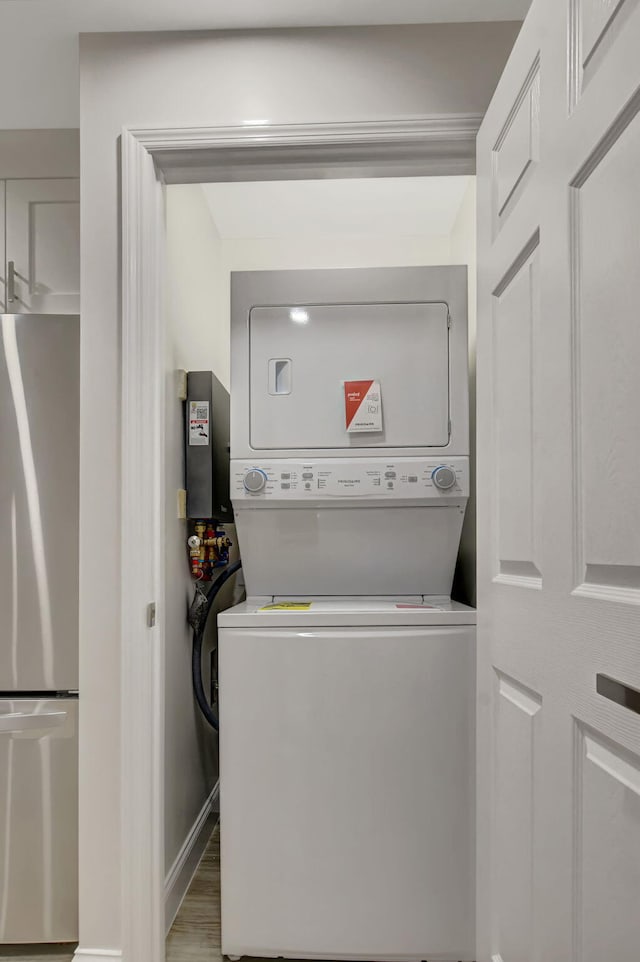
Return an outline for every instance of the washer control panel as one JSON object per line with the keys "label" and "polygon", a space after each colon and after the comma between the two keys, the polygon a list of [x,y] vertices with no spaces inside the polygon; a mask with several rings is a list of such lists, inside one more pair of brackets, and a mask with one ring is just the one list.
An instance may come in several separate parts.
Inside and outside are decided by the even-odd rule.
{"label": "washer control panel", "polygon": [[360,498],[370,500],[418,500],[450,498],[454,499],[467,498],[469,491],[468,458],[460,457],[442,461],[434,458],[385,460],[381,459],[336,459],[325,461],[293,461],[288,459],[253,462],[231,461],[231,495],[233,500],[246,499],[272,501],[310,501]]}

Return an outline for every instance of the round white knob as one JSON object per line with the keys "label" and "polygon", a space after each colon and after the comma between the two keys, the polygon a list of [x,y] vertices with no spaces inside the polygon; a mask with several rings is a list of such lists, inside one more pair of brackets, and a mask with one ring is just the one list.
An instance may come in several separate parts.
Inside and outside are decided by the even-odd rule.
{"label": "round white knob", "polygon": [[268,480],[266,474],[262,469],[255,468],[248,471],[244,477],[243,482],[245,490],[250,493],[258,493],[264,489]]}
{"label": "round white knob", "polygon": [[442,465],[434,469],[431,476],[434,484],[439,490],[448,490],[454,486],[456,482],[456,477],[455,472],[452,468]]}

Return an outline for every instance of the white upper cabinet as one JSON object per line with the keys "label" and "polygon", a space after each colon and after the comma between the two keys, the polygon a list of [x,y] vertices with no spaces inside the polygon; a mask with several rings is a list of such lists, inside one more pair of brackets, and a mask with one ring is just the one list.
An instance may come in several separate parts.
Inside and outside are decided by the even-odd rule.
{"label": "white upper cabinet", "polygon": [[6,180],[6,250],[2,262],[7,264],[7,287],[6,310],[13,313],[80,313],[80,225],[79,180],[70,178]]}

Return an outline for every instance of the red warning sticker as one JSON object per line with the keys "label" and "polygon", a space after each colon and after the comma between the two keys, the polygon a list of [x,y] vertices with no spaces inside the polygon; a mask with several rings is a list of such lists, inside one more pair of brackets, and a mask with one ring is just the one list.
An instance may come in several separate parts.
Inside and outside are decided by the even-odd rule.
{"label": "red warning sticker", "polygon": [[189,446],[205,446],[209,444],[209,423],[210,419],[209,400],[189,401],[189,429],[188,434],[189,442]]}
{"label": "red warning sticker", "polygon": [[347,432],[382,432],[382,406],[380,384],[377,380],[344,381],[345,405],[345,424]]}

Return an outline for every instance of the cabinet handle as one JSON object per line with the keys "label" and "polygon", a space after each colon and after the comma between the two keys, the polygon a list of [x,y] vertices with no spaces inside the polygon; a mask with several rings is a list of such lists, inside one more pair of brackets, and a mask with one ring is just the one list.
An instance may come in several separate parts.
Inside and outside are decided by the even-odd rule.
{"label": "cabinet handle", "polygon": [[16,301],[15,292],[15,265],[14,261],[9,261],[8,264],[7,289],[7,304],[11,305]]}

